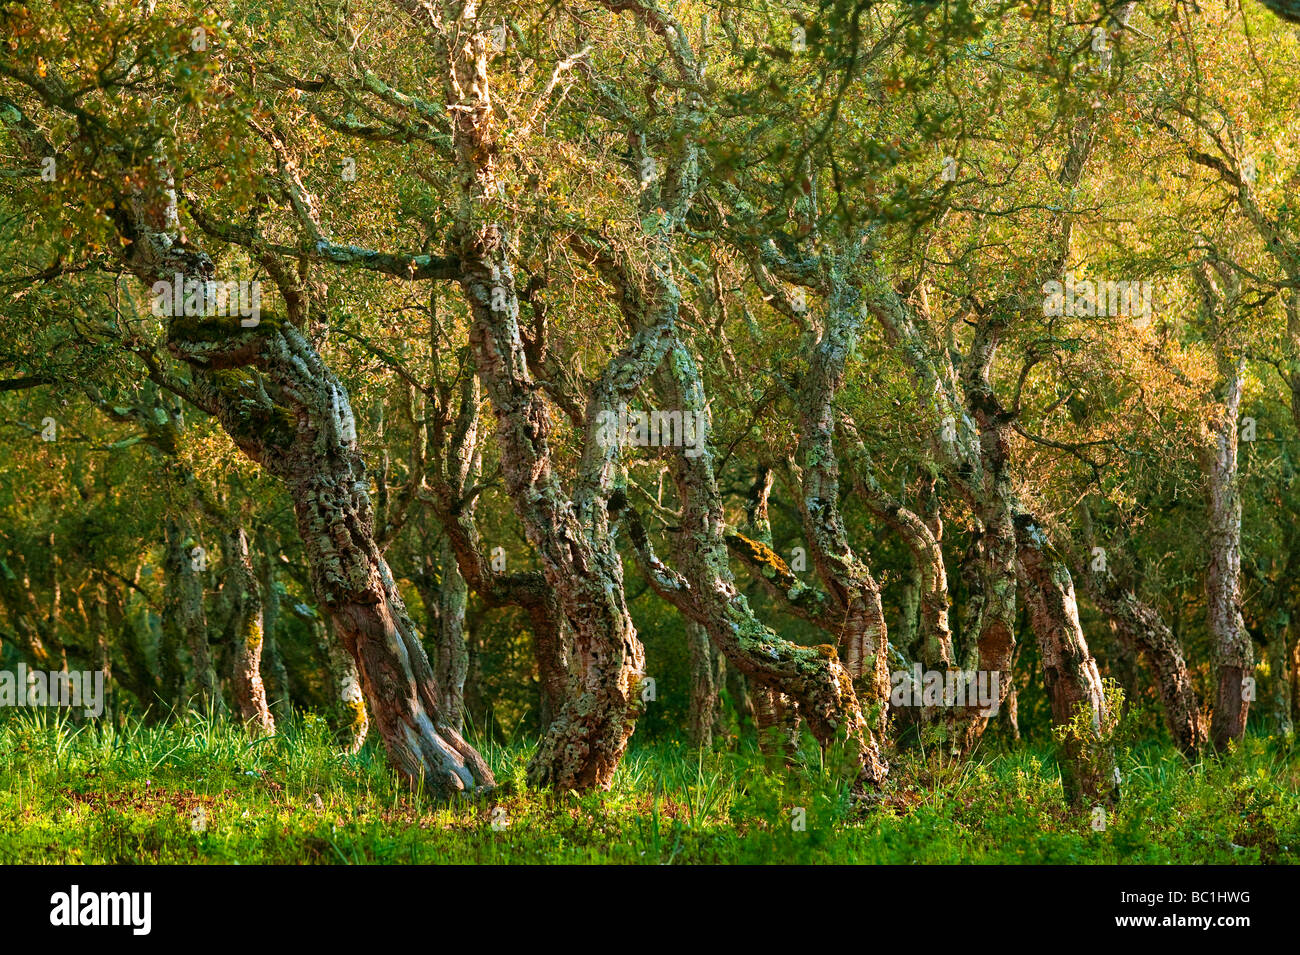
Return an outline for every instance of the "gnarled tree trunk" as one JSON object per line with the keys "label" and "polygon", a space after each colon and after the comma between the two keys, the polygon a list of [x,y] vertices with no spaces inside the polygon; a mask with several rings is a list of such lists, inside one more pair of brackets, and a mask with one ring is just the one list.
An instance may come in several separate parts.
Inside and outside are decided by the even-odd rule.
{"label": "gnarled tree trunk", "polygon": [[[682,510],[682,545],[675,548],[681,566],[679,572],[664,565],[655,557],[648,536],[632,510],[631,540],[653,588],[682,611],[703,625],[729,662],[757,685],[790,696],[811,733],[825,749],[836,743],[847,744],[852,763],[850,775],[862,789],[875,790],[883,783],[888,767],[869,724],[863,717],[850,676],[831,645],[807,649],[784,640],[758,620],[736,588],[728,560],[724,513],[714,474],[711,451],[704,445],[688,456],[685,448],[674,449],[672,467]],[[708,421],[707,404],[695,359],[681,343],[677,342],[655,377],[656,391],[668,406],[696,415],[699,421]]]}
{"label": "gnarled tree trunk", "polygon": [[[478,358],[479,374],[497,417],[497,435],[506,485],[529,540],[538,552],[547,584],[554,590],[574,632],[575,662],[581,671],[581,681],[549,727],[529,768],[535,785],[549,785],[558,790],[609,787],[640,708],[639,689],[644,672],[644,653],[626,605],[621,562],[609,531],[605,500],[612,489],[611,449],[598,449],[590,438],[581,468],[584,483],[590,489],[586,500],[570,500],[551,468],[549,444],[550,416],[531,373],[518,321],[518,305],[500,233],[488,229],[466,243],[464,286],[474,319],[470,338]],[[637,366],[648,359],[627,355],[613,360]],[[593,423],[601,407],[597,400],[588,411]]]}
{"label": "gnarled tree trunk", "polygon": [[[835,401],[844,383],[845,366],[863,318],[854,293],[843,281],[832,278],[825,283],[828,300],[824,331],[812,347],[808,373],[799,394],[800,433],[799,440],[802,491],[801,512],[815,566],[835,607],[830,616],[838,622],[838,647],[845,666],[854,679],[859,705],[875,713],[877,731],[885,731],[890,685],[887,660],[888,644],[880,588],[866,563],[853,551],[839,506],[839,461],[835,445],[836,418]],[[843,263],[827,264],[823,269],[838,278]]]}
{"label": "gnarled tree trunk", "polygon": [[308,443],[304,454],[288,457],[284,479],[295,509],[311,572],[312,584],[340,639],[356,661],[372,724],[378,731],[395,766],[412,781],[421,780],[434,794],[445,796],[495,785],[486,763],[445,718],[431,666],[387,564],[375,544],[370,506],[350,411],[338,385],[337,398],[317,411],[328,413],[316,441]]}

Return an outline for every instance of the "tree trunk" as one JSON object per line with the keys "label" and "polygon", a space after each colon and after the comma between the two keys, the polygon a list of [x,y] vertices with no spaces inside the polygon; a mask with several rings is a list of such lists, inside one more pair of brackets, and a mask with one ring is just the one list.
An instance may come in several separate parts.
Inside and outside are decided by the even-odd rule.
{"label": "tree trunk", "polygon": [[224,710],[209,646],[204,601],[204,586],[207,558],[199,546],[188,518],[168,519],[165,526],[164,591],[163,627],[168,636],[166,643],[169,648],[186,648],[190,659],[190,678],[186,683],[190,689],[183,691],[202,712]]}
{"label": "tree trunk", "polygon": [[441,542],[439,562],[442,574],[434,667],[440,697],[443,702],[446,721],[460,732],[464,726],[464,687],[468,666],[468,653],[464,632],[465,615],[468,599],[468,589],[446,537]]}
{"label": "tree trunk", "polygon": [[783,692],[760,684],[753,693],[753,704],[755,725],[761,752],[772,762],[778,757],[788,765],[793,765],[797,758],[799,748],[800,724],[799,711],[796,703]]}
{"label": "tree trunk", "polygon": [[[949,619],[950,600],[946,567],[940,541],[943,527],[930,489],[932,514],[925,517],[909,509],[882,487],[876,477],[870,456],[853,422],[846,416],[840,416],[840,431],[845,437],[845,458],[858,494],[869,509],[898,533],[908,548],[913,562],[909,572],[907,593],[904,600],[904,617],[919,638],[919,657],[927,669],[943,670],[955,665],[956,659]],[[905,647],[917,642],[913,637],[900,641]]]}
{"label": "tree trunk", "polygon": [[371,720],[380,735],[395,767],[412,782],[422,781],[435,796],[444,797],[496,785],[487,764],[446,719],[431,666],[387,564],[374,542],[372,519],[363,468],[356,447],[351,413],[344,398],[336,402],[334,426],[321,434],[321,443],[332,446],[323,461],[317,454],[303,455],[284,478],[295,508],[315,590],[345,647],[356,661]]}
{"label": "tree trunk", "polygon": [[[465,691],[466,718],[479,730],[479,734],[490,739],[497,734],[495,715],[484,688],[485,684],[482,672],[480,646],[475,618],[467,614],[466,629],[466,640],[468,652],[468,664]],[[549,726],[549,719],[545,725]]]}
{"label": "tree trunk", "polygon": [[847,358],[856,341],[863,314],[856,302],[857,293],[842,282],[832,282],[826,290],[829,297],[824,331],[812,347],[808,372],[799,394],[801,484],[801,515],[816,570],[834,604],[833,618],[838,622],[837,645],[845,667],[853,677],[860,707],[874,715],[876,731],[885,731],[889,698],[888,641],[879,586],[866,563],[853,551],[839,505],[839,462],[835,445],[836,415],[835,400],[843,384]]}
{"label": "tree trunk", "polygon": [[[1017,606],[1016,541],[1010,508],[999,494],[975,509],[982,528],[969,556],[970,562],[965,568],[968,586],[975,599],[969,613],[970,632],[965,634],[967,658],[979,672],[999,674],[997,707],[1001,708],[1013,686],[1011,670],[1016,648],[1015,633]],[[968,755],[975,749],[992,716],[976,707],[967,707],[954,712],[956,743],[961,752]]]}
{"label": "tree trunk", "polygon": [[108,619],[108,598],[107,589],[102,580],[94,580],[91,585],[92,589],[90,605],[87,612],[87,620],[90,631],[89,636],[92,642],[91,669],[103,673],[104,686],[102,719],[109,724],[113,724],[114,713],[112,703],[114,686],[112,668],[110,630]]}
{"label": "tree trunk", "polygon": [[540,725],[544,734],[562,710],[570,694],[572,641],[567,622],[553,600],[532,603],[527,606],[534,643],[534,655],[538,668],[540,715]]}
{"label": "tree trunk", "polygon": [[357,665],[372,721],[378,729],[393,767],[414,785],[421,782],[436,799],[495,785],[486,763],[443,718],[433,674],[419,636],[376,541],[364,464],[357,444],[356,425],[346,391],[293,323],[264,313],[257,327],[245,330],[230,320],[171,319],[169,348],[192,368],[192,399],[215,416],[239,447],[283,481],[294,511],[315,596]]}
{"label": "tree trunk", "polygon": [[[1049,553],[1044,532],[1031,515],[1022,511],[1016,514],[1017,557],[1052,710],[1054,727],[1068,730],[1063,741],[1062,779],[1067,799],[1073,802],[1114,802],[1119,796],[1120,776],[1109,737],[1113,729],[1098,666],[1089,651],[1080,624],[1072,577],[1064,564]],[[1077,731],[1069,728],[1081,716],[1085,717]],[[1010,660],[1005,672],[1010,675]]]}
{"label": "tree trunk", "polygon": [[345,391],[293,323],[264,314],[258,327],[244,331],[213,321],[172,320],[169,348],[192,367],[194,400],[215,415],[239,447],[282,480],[293,506],[315,597],[357,664],[370,715],[383,740],[392,765],[413,784],[420,782],[438,799],[493,785],[492,774],[480,756],[443,720],[432,669],[375,537],[365,469],[356,441],[356,424]]}
{"label": "tree trunk", "polygon": [[[519,606],[529,615],[534,655],[538,673],[540,727],[544,735],[561,711],[569,695],[570,634],[558,596],[540,572],[508,573],[494,568],[479,534],[475,516],[477,497],[474,490],[481,470],[480,424],[482,400],[479,380],[470,372],[464,378],[453,428],[431,428],[429,446],[437,458],[437,466],[428,470],[429,494],[425,496],[442,528],[445,540],[444,563],[454,558],[460,576],[488,607]],[[442,331],[431,314],[430,339],[435,349]],[[443,418],[452,418],[450,407],[438,408]],[[477,716],[486,715],[480,707]]]}
{"label": "tree trunk", "polygon": [[369,719],[360,678],[355,661],[332,632],[333,624],[331,617],[313,619],[311,625],[317,637],[317,647],[325,662],[338,715],[334,728],[336,736],[347,753],[354,754],[362,748],[368,735]]}
{"label": "tree trunk", "polygon": [[711,749],[717,699],[712,651],[706,630],[695,621],[687,619],[683,621],[690,658],[691,689],[689,715],[689,729],[691,746],[706,751]]}
{"label": "tree trunk", "polygon": [[[289,277],[281,262],[269,254],[260,259],[280,286],[289,315],[262,313],[253,327],[246,326],[236,317],[219,318],[172,315],[166,319],[169,352],[191,370],[189,383],[167,382],[216,419],[238,448],[283,481],[294,510],[315,595],[358,665],[362,685],[393,766],[411,782],[422,782],[437,797],[493,786],[492,774],[482,759],[442,718],[431,667],[376,540],[366,475],[347,393],[301,329],[310,327],[314,297]],[[124,241],[120,251],[123,264],[149,289],[156,283],[195,282],[208,289],[217,271],[212,257],[189,244],[181,226],[174,176],[161,152],[149,163],[132,167],[130,176],[115,168],[105,178],[124,184],[111,206],[112,221]],[[177,574],[181,534],[175,529],[168,550],[175,580],[185,581]],[[151,374],[166,377],[165,371],[151,367]]]}
{"label": "tree trunk", "polygon": [[1010,680],[1011,684],[1000,712],[1003,722],[1003,726],[1008,737],[1014,741],[1019,741],[1021,737],[1018,716],[1018,693],[1014,681],[1014,674],[1009,674],[1004,678]]}
{"label": "tree trunk", "polygon": [[[749,561],[758,581],[779,599],[789,600],[799,582],[772,549],[773,544],[769,514],[769,501],[774,471],[767,465],[760,464],[756,478],[749,491],[744,529],[749,538],[740,548],[735,546],[741,539],[729,536],[728,543],[732,550],[744,559],[749,554],[758,554],[758,559]],[[760,685],[755,687],[749,709],[753,716],[760,751],[770,759],[779,758],[792,765],[798,754],[800,720],[796,704],[778,690]],[[677,555],[679,562],[689,562],[690,556],[682,553],[679,544]],[[817,615],[809,615],[810,622],[819,623]],[[822,628],[831,633],[835,625],[828,625]],[[737,678],[743,689],[744,677],[738,674]],[[757,545],[768,549],[763,554]]]}
{"label": "tree trunk", "polygon": [[756,707],[745,676],[734,667],[726,667],[726,658],[714,646],[714,651],[720,658],[720,666],[724,675],[724,680],[736,718],[738,733],[745,733],[748,727],[756,722]]}
{"label": "tree trunk", "polygon": [[264,637],[262,659],[267,695],[272,716],[278,720],[288,720],[292,713],[292,701],[289,678],[279,646],[278,635],[281,616],[280,590],[277,581],[275,558],[272,554],[269,535],[259,537],[259,578],[263,607]]}
{"label": "tree trunk", "polygon": [[1087,574],[1088,590],[1098,608],[1110,618],[1122,636],[1144,654],[1152,668],[1171,736],[1182,752],[1190,757],[1194,756],[1206,738],[1206,727],[1179,641],[1154,608],[1140,601],[1131,590],[1123,587],[1108,570]]}
{"label": "tree trunk", "polygon": [[223,534],[222,548],[226,569],[226,584],[231,590],[229,596],[232,620],[233,651],[231,655],[231,682],[234,699],[241,720],[249,734],[254,738],[275,733],[275,722],[269,708],[261,673],[264,631],[263,603],[250,555],[248,537],[242,526]]}
{"label": "tree trunk", "polygon": [[1291,717],[1292,701],[1291,696],[1292,684],[1290,671],[1291,653],[1288,643],[1289,628],[1285,623],[1273,626],[1267,648],[1273,716],[1279,733],[1283,735],[1290,735],[1294,729]]}
{"label": "tree trunk", "polygon": [[644,652],[626,605],[621,561],[609,530],[606,502],[612,489],[617,447],[600,447],[595,440],[597,415],[614,397],[614,390],[630,390],[659,362],[654,341],[635,341],[611,362],[587,411],[590,425],[574,499],[565,494],[551,466],[549,443],[550,415],[531,373],[518,318],[518,300],[501,232],[487,227],[465,240],[463,285],[473,316],[471,341],[478,359],[479,374],[497,417],[497,436],[506,486],[529,540],[538,552],[546,580],[555,592],[574,631],[575,658],[582,680],[548,729],[529,767],[532,783],[559,791],[609,787],[640,710],[640,685],[644,672]]}
{"label": "tree trunk", "polygon": [[1244,360],[1222,365],[1226,373],[1221,396],[1222,408],[1210,426],[1214,444],[1206,458],[1207,484],[1207,527],[1208,561],[1205,577],[1208,627],[1212,638],[1217,675],[1217,691],[1210,731],[1211,742],[1217,750],[1244,736],[1252,693],[1246,691],[1253,681],[1253,648],[1241,614],[1240,564],[1241,502],[1237,478],[1238,412],[1244,384]]}
{"label": "tree trunk", "polygon": [[[852,763],[849,775],[860,789],[875,790],[882,784],[888,770],[872,731],[861,712],[850,675],[840,663],[834,646],[807,648],[788,642],[757,620],[743,595],[736,590],[728,560],[724,511],[714,475],[712,453],[704,444],[690,457],[684,448],[675,449],[671,460],[679,498],[682,503],[683,544],[675,548],[683,569],[679,573],[666,567],[655,556],[646,531],[632,509],[631,540],[652,587],[684,613],[703,625],[728,662],[760,687],[788,695],[797,705],[799,714],[824,749],[836,743],[847,743]],[[655,378],[656,390],[667,406],[697,415],[702,423],[708,420],[702,381],[693,355],[677,341]]]}

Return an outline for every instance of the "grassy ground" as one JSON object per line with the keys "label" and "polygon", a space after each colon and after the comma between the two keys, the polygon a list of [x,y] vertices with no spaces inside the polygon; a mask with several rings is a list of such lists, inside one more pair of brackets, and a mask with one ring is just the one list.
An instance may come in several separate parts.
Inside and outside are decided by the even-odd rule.
{"label": "grassy ground", "polygon": [[1252,739],[1229,756],[1192,765],[1175,753],[1141,747],[1124,751],[1125,799],[1097,832],[1091,813],[1064,806],[1056,766],[1046,754],[1021,751],[945,768],[915,755],[895,755],[891,786],[881,806],[857,808],[823,766],[782,773],[767,772],[753,753],[694,754],[682,746],[633,746],[611,792],[557,797],[528,791],[524,778],[528,746],[486,746],[485,755],[510,794],[483,804],[440,807],[398,785],[371,744],[356,757],[338,754],[322,721],[308,717],[275,738],[251,744],[230,724],[194,718],[164,726],[76,727],[43,716],[9,715],[0,722],[0,862],[119,863],[697,863],[830,862],[891,863],[1275,863],[1300,861],[1300,753],[1289,741]]}

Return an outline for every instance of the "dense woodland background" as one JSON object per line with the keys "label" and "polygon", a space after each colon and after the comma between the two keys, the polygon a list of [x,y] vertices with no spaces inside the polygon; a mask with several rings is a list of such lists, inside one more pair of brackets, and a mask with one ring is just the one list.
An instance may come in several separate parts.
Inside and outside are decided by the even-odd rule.
{"label": "dense woodland background", "polygon": [[[1253,3],[749,2],[468,3],[437,0],[302,0],[203,4],[56,1],[0,4],[0,666],[109,671],[108,723],[121,728],[204,712],[262,738],[314,712],[344,750],[383,752],[398,775],[440,796],[496,785],[486,752],[500,742],[528,744],[526,786],[596,792],[612,785],[631,738],[725,751],[761,743],[770,771],[815,761],[865,806],[892,790],[891,767],[917,750],[957,761],[1033,746],[1056,756],[1066,799],[1085,808],[1124,799],[1121,749],[1135,738],[1206,760],[1249,737],[1289,742],[1300,708],[1297,594],[1300,422],[1299,36],[1286,10]],[[964,706],[890,707],[891,672],[994,670],[1003,676],[997,716]],[[154,283],[260,282],[260,322],[156,310]],[[700,415],[706,441],[662,447],[611,444],[601,425],[619,411]],[[1089,299],[1084,283],[1131,283],[1133,294]]]}

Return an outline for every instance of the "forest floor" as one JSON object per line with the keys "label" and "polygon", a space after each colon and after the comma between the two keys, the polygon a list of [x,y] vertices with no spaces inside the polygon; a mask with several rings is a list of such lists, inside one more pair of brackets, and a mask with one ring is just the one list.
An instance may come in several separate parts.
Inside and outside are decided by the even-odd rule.
{"label": "forest floor", "polygon": [[163,725],[77,727],[38,715],[12,714],[0,720],[0,863],[1097,863],[1292,863],[1300,861],[1300,750],[1290,739],[1250,737],[1229,755],[1192,764],[1173,751],[1149,745],[1123,750],[1124,799],[1105,819],[1064,805],[1057,766],[1048,753],[1022,749],[945,767],[914,753],[895,754],[890,785],[882,801],[868,809],[854,803],[823,765],[773,773],[750,751],[698,754],[681,745],[633,745],[610,792],[557,796],[529,791],[524,779],[530,745],[481,744],[506,793],[482,802],[443,808],[400,786],[372,742],[354,757],[337,752],[323,720],[308,715],[279,736],[251,743],[230,723],[194,717]]}

